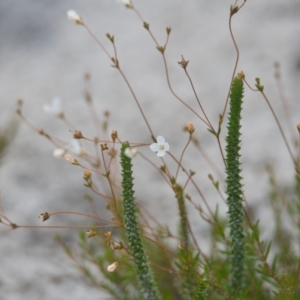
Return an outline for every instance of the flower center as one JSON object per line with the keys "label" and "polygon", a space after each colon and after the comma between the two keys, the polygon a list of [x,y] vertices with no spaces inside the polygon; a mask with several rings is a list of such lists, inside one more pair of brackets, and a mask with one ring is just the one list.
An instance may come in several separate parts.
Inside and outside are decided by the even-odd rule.
{"label": "flower center", "polygon": [[164,148],[164,145],[159,145],[160,150],[164,150],[165,146]]}

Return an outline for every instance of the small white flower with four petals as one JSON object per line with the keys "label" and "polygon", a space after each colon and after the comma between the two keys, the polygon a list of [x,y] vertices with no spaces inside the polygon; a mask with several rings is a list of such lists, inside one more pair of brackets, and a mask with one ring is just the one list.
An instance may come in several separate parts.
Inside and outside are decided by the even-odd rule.
{"label": "small white flower with four petals", "polygon": [[165,141],[164,137],[160,136],[158,136],[157,139],[157,143],[152,143],[150,146],[150,150],[156,153],[158,157],[163,157],[167,151],[169,151],[170,148],[169,143],[165,142]]}

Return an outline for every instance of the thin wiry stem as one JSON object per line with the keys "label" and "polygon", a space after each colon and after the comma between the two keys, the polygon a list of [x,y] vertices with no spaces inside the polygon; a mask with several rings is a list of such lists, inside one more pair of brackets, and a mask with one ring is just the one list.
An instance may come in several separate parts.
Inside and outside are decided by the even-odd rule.
{"label": "thin wiry stem", "polygon": [[210,127],[210,124],[204,119],[193,109],[178,96],[174,91],[171,85],[171,83],[170,81],[168,67],[165,55],[164,56],[164,53],[162,54],[165,71],[167,82],[169,89],[175,98],[177,99],[185,106],[197,116],[202,122],[206,124],[206,126]]}
{"label": "thin wiry stem", "polygon": [[[194,110],[177,95],[174,91],[171,85],[169,75],[168,67],[166,59],[164,52],[165,52],[169,36],[169,34],[166,42],[163,48],[163,51],[160,51],[162,55],[164,66],[167,82],[169,89],[175,98],[178,100],[190,110],[203,122],[209,127],[210,127],[210,124],[204,119]],[[158,43],[149,27],[146,28],[146,29],[149,33],[157,48],[159,47],[159,43]],[[144,24],[146,23],[140,13],[134,8],[135,13],[136,13],[139,18],[143,23]]]}
{"label": "thin wiry stem", "polygon": [[187,70],[187,68],[184,68],[185,73],[188,78],[189,81],[191,86],[196,99],[201,110],[206,120],[209,125],[209,127],[212,131],[216,131],[215,130],[213,126],[209,120],[206,114],[204,109],[203,108],[196,91],[194,85],[190,76]]}
{"label": "thin wiry stem", "polygon": [[105,170],[105,177],[107,178],[109,185],[112,196],[114,202],[116,213],[117,214],[120,221],[121,223],[122,219],[122,218],[119,207],[118,200],[115,194],[112,182],[111,182],[109,169],[107,168],[106,163],[104,158],[104,154],[101,150],[102,158]]}
{"label": "thin wiry stem", "polygon": [[[205,197],[200,189],[194,180],[191,177],[191,181],[193,185],[197,191],[203,201],[211,216],[213,216],[213,214],[210,207],[209,206],[207,201]],[[179,164],[182,169],[182,170],[188,177],[190,176],[188,172],[186,170],[174,156],[169,152],[168,153],[173,159],[177,164]]]}
{"label": "thin wiry stem", "polygon": [[175,178],[176,181],[178,176],[178,175],[180,167],[180,166],[182,162],[183,157],[186,150],[191,141],[192,137],[192,134],[189,134],[189,138],[188,141],[183,150],[180,157],[178,166],[177,167]]}
{"label": "thin wiry stem", "polygon": [[119,66],[118,69],[120,73],[127,85],[137,105],[148,128],[150,132],[151,136],[154,136],[154,134],[146,117],[136,96],[129,82],[123,72],[120,68]]}
{"label": "thin wiry stem", "polygon": [[99,40],[93,33],[85,23],[84,26],[88,32],[91,36],[101,48],[109,58],[114,64],[114,66],[120,73],[130,91],[136,103],[149,130],[151,134],[151,136],[155,136],[154,135],[148,121],[135,94],[130,84],[122,70],[121,70],[118,59],[117,58],[117,53],[115,45],[113,41],[112,42],[114,50],[115,56],[114,58],[111,57],[105,48]]}
{"label": "thin wiry stem", "polygon": [[107,50],[105,48],[99,40],[93,33],[90,29],[86,24],[83,24],[84,28],[87,30],[90,35],[94,40],[100,47],[108,57],[111,61],[111,57]]}
{"label": "thin wiry stem", "polygon": [[294,136],[294,126],[292,120],[292,116],[291,112],[287,98],[285,94],[284,86],[282,80],[280,69],[280,65],[279,63],[275,63],[275,69],[276,67],[275,74],[275,78],[280,98],[283,108],[284,113],[290,132],[291,136]]}
{"label": "thin wiry stem", "polygon": [[201,154],[210,166],[216,173],[220,180],[224,181],[224,177],[221,172],[217,165],[214,162],[209,156],[206,152],[201,146],[198,140],[194,139],[193,140],[194,144],[196,148],[197,149],[198,149]]}
{"label": "thin wiry stem", "polygon": [[[231,6],[229,21],[229,29],[231,38],[233,42],[234,46],[236,50],[236,59],[232,75],[231,79],[231,83],[232,83],[233,80],[236,72],[240,54],[236,41],[233,34],[232,25],[232,18],[235,13],[236,13],[245,5],[246,1],[244,1],[244,3],[238,7],[237,8],[237,4],[238,0],[236,0],[233,6]],[[230,87],[229,89],[226,100],[222,115],[223,116],[224,116],[226,111],[229,99],[230,93]],[[231,84],[230,83],[230,85],[231,88]],[[235,10],[236,8],[236,12]]]}
{"label": "thin wiry stem", "polygon": [[[237,68],[238,63],[239,61],[239,57],[240,55],[238,47],[233,34],[232,27],[232,14],[230,14],[229,21],[229,29],[231,38],[233,42],[234,46],[236,50],[236,58],[234,68],[232,73],[231,82],[233,81]],[[229,88],[225,104],[222,115],[224,116],[227,108],[230,94],[230,88]],[[236,6],[236,1],[234,6]],[[231,88],[231,85],[230,86]]]}
{"label": "thin wiry stem", "polygon": [[291,158],[295,165],[297,164],[297,160],[296,160],[290,147],[286,137],[280,123],[278,118],[270,102],[264,92],[265,91],[260,91],[268,106],[271,111],[279,129],[285,144]]}

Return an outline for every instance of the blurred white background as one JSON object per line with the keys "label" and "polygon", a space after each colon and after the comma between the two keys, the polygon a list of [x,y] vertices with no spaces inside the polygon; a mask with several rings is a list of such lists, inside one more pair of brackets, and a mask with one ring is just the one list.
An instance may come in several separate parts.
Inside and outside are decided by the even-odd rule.
{"label": "blurred white background", "polygon": [[[113,0],[66,0],[62,1],[30,0],[1,0],[0,5],[0,126],[4,125],[14,114],[17,99],[24,99],[24,115],[38,127],[67,141],[71,139],[69,129],[59,120],[43,112],[43,105],[51,102],[54,96],[61,97],[66,116],[86,135],[93,137],[95,133],[82,96],[84,88],[83,73],[91,73],[92,89],[95,103],[100,117],[106,109],[111,112],[109,131],[118,130],[121,139],[146,143],[151,143],[150,136],[131,95],[120,75],[111,65],[110,61],[82,26],[77,26],[67,19],[66,10],[73,9],[78,12],[92,31],[112,54],[112,48],[105,34],[114,35],[120,63],[135,92],[156,135],[163,135],[170,144],[172,153],[178,157],[188,137],[182,131],[182,126],[190,121],[195,123],[197,137],[219,166],[222,166],[216,143],[201,123],[174,98],[167,87],[162,59],[153,42],[134,12]],[[171,82],[175,91],[192,106],[199,110],[184,72],[178,65],[182,54],[190,62],[188,68],[202,102],[215,127],[227,95],[236,56],[228,27],[229,9],[233,1],[175,0],[136,0],[134,4],[144,17],[160,44],[164,44],[166,36],[165,30],[167,26],[172,28],[170,39],[166,52]],[[289,101],[295,125],[300,122],[300,34],[300,0],[275,0],[271,1],[249,0],[241,11],[233,19],[233,31],[241,53],[238,70],[243,70],[248,81],[253,85],[255,77],[260,77],[265,90],[288,133],[274,77],[274,61],[280,62],[286,95]],[[55,159],[52,155],[54,148],[47,140],[32,132],[24,124],[20,124],[19,132],[0,170],[1,203],[7,216],[16,223],[37,225],[42,223],[38,216],[42,211],[68,210],[88,210],[84,197],[87,190],[83,185],[82,172],[63,160]],[[91,287],[67,259],[53,239],[54,230],[39,229],[31,230],[20,229],[1,236],[0,245],[0,300],[39,299],[47,300],[60,299],[99,299],[99,291]],[[275,122],[262,97],[246,88],[243,115],[243,135],[244,189],[250,205],[262,204],[268,192],[267,174],[264,170],[266,162],[272,164],[280,180],[284,184],[292,181],[294,169]],[[137,197],[163,221],[176,223],[177,213],[173,193],[164,185],[160,185],[160,177],[137,157],[135,166]],[[215,202],[220,202],[207,177],[211,170],[192,148],[187,154],[185,161],[186,166],[198,172],[196,177],[205,195],[214,208]],[[48,220],[48,225],[87,224],[88,220],[71,217],[62,217]],[[60,234],[72,247],[76,248],[77,230],[61,230]],[[146,146],[142,151],[158,165],[159,161]],[[262,217],[262,224],[268,212],[261,209],[256,217]],[[199,239],[203,239],[200,228],[195,227]]]}

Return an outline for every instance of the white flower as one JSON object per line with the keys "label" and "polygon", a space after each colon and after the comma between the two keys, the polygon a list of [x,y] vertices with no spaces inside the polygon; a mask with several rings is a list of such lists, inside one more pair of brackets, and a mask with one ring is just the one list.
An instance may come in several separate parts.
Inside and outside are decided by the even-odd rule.
{"label": "white flower", "polygon": [[61,99],[58,97],[54,97],[51,104],[49,105],[45,105],[43,106],[43,110],[47,113],[54,115],[59,117],[63,115],[63,112],[61,103]]}
{"label": "white flower", "polygon": [[136,156],[137,152],[138,152],[136,148],[133,148],[127,147],[124,152],[124,153],[127,157],[132,158],[135,156]]}
{"label": "white flower", "polygon": [[107,271],[109,272],[113,272],[117,267],[118,266],[118,262],[115,262],[113,263],[107,267]]}
{"label": "white flower", "polygon": [[68,18],[76,24],[78,24],[82,25],[83,23],[83,22],[82,18],[78,15],[76,11],[72,10],[68,10],[67,13]]}
{"label": "white flower", "polygon": [[150,146],[151,151],[156,152],[158,157],[160,157],[164,156],[167,151],[169,151],[170,147],[168,143],[166,143],[164,137],[160,136],[158,136],[157,139],[157,143],[152,143]]}
{"label": "white flower", "polygon": [[116,1],[123,4],[128,8],[133,8],[133,5],[131,0],[118,0]]}
{"label": "white flower", "polygon": [[67,148],[74,153],[81,156],[85,155],[86,153],[83,148],[79,141],[76,139],[72,139],[71,143],[69,144]]}
{"label": "white flower", "polygon": [[66,154],[67,150],[62,148],[56,148],[55,150],[54,148],[53,155],[55,158],[61,158]]}

